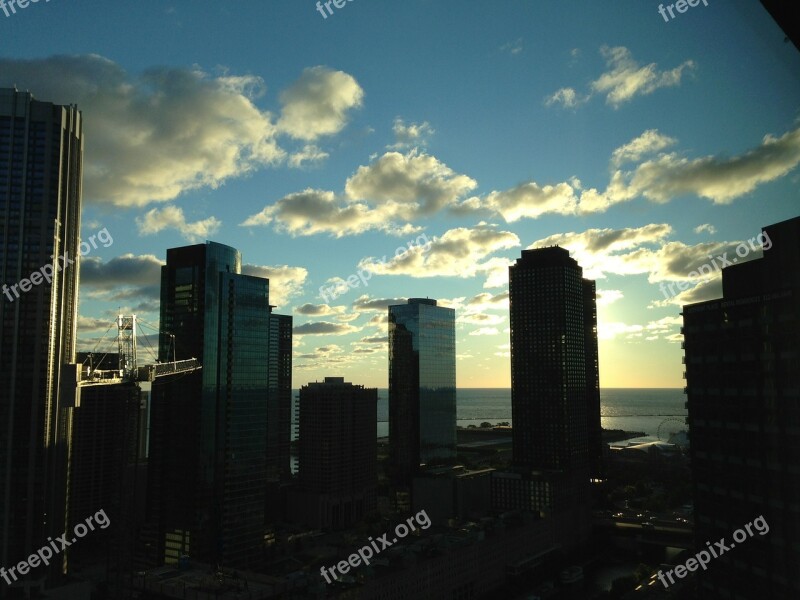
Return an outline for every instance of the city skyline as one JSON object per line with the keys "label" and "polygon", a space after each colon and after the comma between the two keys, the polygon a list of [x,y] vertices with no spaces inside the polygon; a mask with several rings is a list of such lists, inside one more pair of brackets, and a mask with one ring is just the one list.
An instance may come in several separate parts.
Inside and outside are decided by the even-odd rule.
{"label": "city skyline", "polygon": [[[710,3],[665,23],[655,5],[603,6],[590,2],[477,4],[468,8],[454,2],[352,3],[323,19],[312,2],[230,8],[205,0],[186,6],[171,4],[149,10],[132,5],[41,3],[0,20],[6,50],[0,60],[0,86],[29,90],[39,99],[78,106],[86,127],[83,239],[105,228],[115,241],[82,258],[78,349],[90,350],[118,311],[158,321],[158,276],[168,248],[209,240],[236,246],[249,258],[242,272],[270,278],[276,310],[294,316],[294,381],[320,380],[333,371],[351,381],[383,389],[388,378],[386,306],[411,297],[432,297],[457,310],[458,387],[510,387],[506,268],[521,249],[559,244],[571,252],[597,284],[601,387],[682,387],[679,306],[720,295],[719,271],[696,287],[680,288],[702,266],[758,235],[760,226],[795,216],[800,155],[798,55],[759,4]],[[319,288],[349,281],[346,292],[326,303]],[[40,33],[65,27],[76,33],[67,40]],[[675,295],[662,293],[661,284],[674,284]],[[404,31],[415,31],[415,44],[407,44]],[[739,261],[761,256],[753,247]],[[423,233],[432,243],[415,244]]]}

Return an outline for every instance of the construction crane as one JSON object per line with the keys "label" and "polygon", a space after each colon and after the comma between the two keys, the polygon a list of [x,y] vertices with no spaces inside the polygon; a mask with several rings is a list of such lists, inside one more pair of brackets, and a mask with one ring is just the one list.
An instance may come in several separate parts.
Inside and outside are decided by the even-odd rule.
{"label": "construction crane", "polygon": [[107,385],[142,382],[152,382],[160,377],[194,372],[202,368],[197,358],[176,360],[175,336],[171,334],[173,350],[173,361],[152,363],[139,366],[137,355],[137,315],[126,316],[119,314],[116,320],[117,331],[118,369],[95,369],[92,359],[80,364],[72,363],[62,365],[62,390],[67,393],[67,398],[75,397],[75,406],[80,406],[80,389],[88,386]]}

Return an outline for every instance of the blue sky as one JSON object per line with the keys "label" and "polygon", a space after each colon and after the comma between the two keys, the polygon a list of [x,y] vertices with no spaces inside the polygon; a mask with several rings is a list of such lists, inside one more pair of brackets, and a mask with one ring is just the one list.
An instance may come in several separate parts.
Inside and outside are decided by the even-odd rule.
{"label": "blue sky", "polygon": [[[351,0],[324,20],[311,0],[208,2],[50,0],[0,16],[0,85],[30,89],[38,99],[77,104],[85,116],[84,238],[106,227],[115,241],[82,258],[80,341],[90,348],[120,307],[157,322],[158,270],[168,248],[210,239],[240,248],[249,273],[270,276],[273,302],[296,319],[294,386],[332,374],[378,387],[386,387],[386,304],[412,296],[436,297],[457,310],[458,385],[466,387],[508,387],[507,265],[525,248],[557,243],[570,249],[599,288],[601,386],[610,387],[681,387],[680,305],[719,295],[719,276],[700,282],[691,272],[760,233],[760,227],[798,215],[800,58],[758,3],[709,0],[665,23],[655,2],[406,0],[402,2]],[[340,295],[325,302],[319,291],[358,272],[372,272],[367,286],[339,286]],[[689,281],[688,289],[665,298],[658,286]],[[394,260],[396,247],[412,242],[413,249]],[[752,248],[742,260],[760,256]]]}

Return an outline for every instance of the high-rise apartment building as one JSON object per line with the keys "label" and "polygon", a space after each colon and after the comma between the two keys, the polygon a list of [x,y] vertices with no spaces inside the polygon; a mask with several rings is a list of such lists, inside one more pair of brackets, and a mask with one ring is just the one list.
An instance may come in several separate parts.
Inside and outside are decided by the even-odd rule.
{"label": "high-rise apartment building", "polygon": [[[0,91],[0,286],[0,458],[0,565],[14,565],[66,530],[66,510],[67,462],[71,408],[74,398],[60,392],[60,366],[75,359],[79,268],[76,261],[79,247],[83,143],[81,114],[76,107],[35,100],[31,93],[5,88]],[[0,587],[0,598],[9,589],[4,582]],[[41,579],[41,570],[28,576]]]}
{"label": "high-rise apartment building", "polygon": [[350,527],[376,509],[377,463],[376,423],[377,419],[377,388],[370,389],[344,381],[342,377],[326,377],[323,382],[314,382],[302,387],[299,393],[299,464],[298,491],[292,493],[291,504],[297,507],[297,519],[313,528],[340,529]]}
{"label": "high-rise apartment building", "polygon": [[[683,306],[686,388],[694,494],[695,545],[699,548],[724,538],[731,549],[713,560],[705,571],[698,571],[703,598],[800,598],[797,570],[800,560],[800,216],[790,220],[764,227],[759,239],[763,246],[763,258],[729,266],[722,271],[723,298]],[[763,525],[750,537],[733,540],[735,532],[749,524],[761,516],[770,529],[762,535]],[[734,252],[744,258],[753,249],[740,245]]]}
{"label": "high-rise apartment building", "polygon": [[411,298],[406,304],[389,306],[389,426],[390,458],[399,480],[409,480],[422,464],[456,458],[456,402],[455,315],[454,309],[437,306],[436,299]]}
{"label": "high-rise apartment building", "polygon": [[162,268],[160,361],[196,356],[202,365],[202,370],[153,387],[149,466],[148,517],[156,526],[154,560],[159,564],[177,562],[183,554],[202,562],[244,568],[258,562],[262,557],[268,482],[279,477],[278,458],[274,453],[280,446],[280,388],[290,386],[290,372],[283,372],[291,360],[280,354],[291,350],[291,342],[274,337],[285,330],[290,316],[277,321],[269,301],[269,280],[241,274],[241,255],[236,249],[212,242],[167,250],[167,264]]}
{"label": "high-rise apartment building", "polygon": [[549,247],[523,251],[521,257],[509,270],[511,375],[513,432],[512,447],[514,469],[508,473],[496,473],[493,485],[493,501],[498,508],[527,510],[544,513],[572,508],[588,509],[590,479],[600,472],[601,438],[595,291],[594,282],[583,278],[582,269],[565,248]]}

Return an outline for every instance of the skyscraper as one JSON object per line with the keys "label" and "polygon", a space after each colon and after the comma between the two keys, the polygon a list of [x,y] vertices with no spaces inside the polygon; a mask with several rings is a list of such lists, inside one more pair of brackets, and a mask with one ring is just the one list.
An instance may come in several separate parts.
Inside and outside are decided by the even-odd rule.
{"label": "skyscraper", "polygon": [[523,251],[516,264],[509,267],[511,373],[513,433],[512,442],[514,474],[498,474],[494,492],[498,504],[503,507],[545,512],[573,507],[587,507],[590,478],[599,474],[601,452],[600,433],[599,381],[594,282],[583,278],[582,269],[565,248],[550,247]]}
{"label": "skyscraper", "polygon": [[[759,238],[763,246],[763,257],[722,269],[723,298],[683,306],[686,376],[694,494],[695,539],[697,548],[724,538],[731,549],[713,560],[707,570],[699,571],[702,598],[799,598],[800,588],[796,572],[800,558],[800,360],[800,216],[765,228]],[[764,518],[769,530],[732,541],[736,532],[760,517]],[[747,256],[751,249],[742,244],[735,251],[739,257]]]}
{"label": "skyscraper", "polygon": [[437,306],[436,300],[412,298],[404,305],[389,305],[389,421],[390,457],[400,479],[406,480],[418,470],[420,465],[429,461],[455,458],[456,432],[455,313],[454,309]]}
{"label": "skyscraper", "polygon": [[[73,398],[62,395],[59,385],[60,365],[74,361],[76,341],[78,266],[71,263],[79,255],[83,142],[81,114],[76,107],[35,100],[30,93],[7,89],[0,90],[0,282],[3,294],[0,298],[0,495],[0,565],[17,564],[46,543],[48,536],[56,537],[65,531],[68,436]],[[7,585],[0,585],[0,598],[6,593]]]}
{"label": "skyscraper", "polygon": [[299,394],[299,493],[293,494],[291,504],[299,506],[299,520],[311,527],[339,529],[349,527],[376,509],[377,459],[376,423],[377,417],[377,388],[368,389],[345,381],[340,377],[326,377],[324,382],[314,382],[302,387]]}
{"label": "skyscraper", "polygon": [[275,323],[269,299],[269,280],[241,274],[241,253],[227,245],[208,243],[167,250],[167,264],[162,268],[160,361],[192,356],[199,358],[203,370],[161,385],[153,385],[148,515],[157,528],[155,560],[160,564],[176,562],[182,554],[202,562],[244,568],[260,560],[263,548],[267,482],[278,476],[277,458],[271,453],[281,445],[274,435],[279,434],[280,416],[279,404],[280,370],[272,366],[287,364],[273,349],[287,346],[273,337],[282,330]]}

